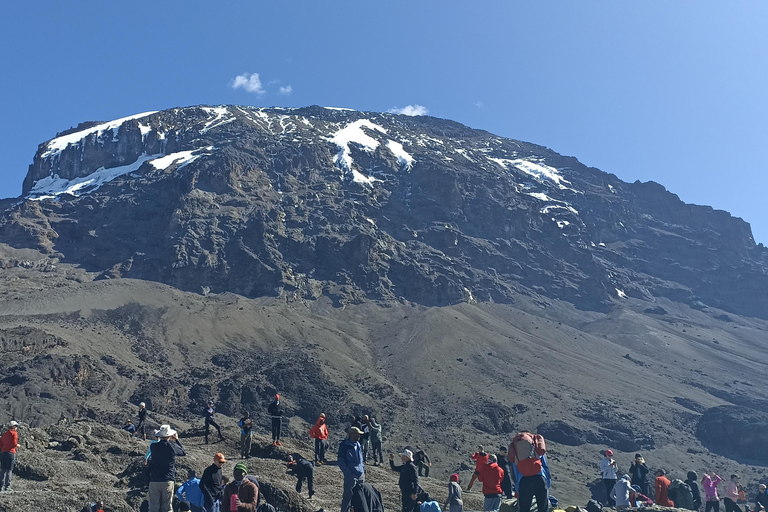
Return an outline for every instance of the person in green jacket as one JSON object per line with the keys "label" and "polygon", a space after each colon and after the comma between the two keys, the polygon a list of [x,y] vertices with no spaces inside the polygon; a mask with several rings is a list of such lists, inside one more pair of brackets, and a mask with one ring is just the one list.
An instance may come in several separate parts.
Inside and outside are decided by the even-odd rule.
{"label": "person in green jacket", "polygon": [[373,465],[378,465],[383,464],[382,437],[382,426],[376,422],[375,418],[371,415],[368,421],[368,425],[370,429],[370,440],[372,448],[373,458]]}

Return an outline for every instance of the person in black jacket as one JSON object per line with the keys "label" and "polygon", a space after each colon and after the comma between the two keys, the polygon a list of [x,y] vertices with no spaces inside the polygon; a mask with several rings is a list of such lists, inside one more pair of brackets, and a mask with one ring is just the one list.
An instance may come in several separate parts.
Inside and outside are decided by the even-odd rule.
{"label": "person in black jacket", "polygon": [[279,446],[283,444],[280,442],[283,408],[280,399],[280,395],[276,394],[273,402],[268,407],[268,413],[270,414],[272,423],[272,434],[273,446]]}
{"label": "person in black jacket", "polygon": [[394,465],[394,454],[390,454],[390,466],[392,470],[400,473],[398,484],[402,495],[402,512],[414,512],[417,504],[417,494],[419,491],[419,478],[418,471],[413,462],[413,455],[411,451],[407,449],[400,454],[402,465],[398,466]]}
{"label": "person in black jacket", "polygon": [[[768,510],[768,494],[766,490],[767,489],[765,484],[760,484],[758,488],[758,493],[755,498],[755,503],[754,512],[758,512],[761,510]],[[744,508],[748,508],[748,506]]]}
{"label": "person in black jacket", "polygon": [[687,474],[687,479],[684,483],[688,484],[691,490],[693,501],[693,506],[692,510],[699,510],[702,504],[702,501],[700,491],[698,484],[698,474],[694,471],[689,471]]}
{"label": "person in black jacket", "polygon": [[354,512],[384,512],[384,509],[380,493],[375,487],[361,480],[352,487],[351,502],[351,507]]}
{"label": "person in black jacket", "polygon": [[208,437],[209,439],[210,427],[213,426],[218,431],[219,440],[224,440],[220,427],[214,419],[215,410],[213,401],[209,401],[207,407],[204,412],[205,422],[205,444],[209,443]]}
{"label": "person in black jacket", "polygon": [[296,476],[298,480],[296,486],[296,492],[300,494],[302,489],[302,485],[305,479],[307,480],[308,498],[311,499],[315,493],[314,490],[314,471],[315,465],[311,461],[307,460],[298,454],[293,454],[288,456],[288,470],[285,474]]}
{"label": "person in black jacket", "polygon": [[226,461],[225,456],[221,453],[217,453],[214,457],[213,463],[205,469],[201,477],[199,486],[204,498],[203,507],[204,512],[215,512],[218,508],[223,495],[222,474],[222,467]]}
{"label": "person in black jacket", "polygon": [[635,454],[635,459],[628,470],[631,477],[631,485],[636,485],[640,487],[643,495],[649,495],[649,479],[650,469],[646,464],[642,455],[638,453],[639,454]]}
{"label": "person in black jacket", "polygon": [[175,472],[175,464],[176,456],[182,456],[186,455],[183,445],[179,441],[177,433],[168,425],[162,425],[157,434],[159,441],[150,445],[149,482],[149,489],[148,498],[150,510],[161,510],[166,511],[171,510],[171,505],[174,492]]}
{"label": "person in black jacket", "polygon": [[139,404],[138,417],[138,423],[136,426],[135,431],[136,435],[140,435],[146,441],[146,424],[145,424],[147,413],[146,405],[143,401]]}
{"label": "person in black jacket", "polygon": [[512,499],[514,486],[513,483],[513,473],[512,464],[508,459],[507,446],[500,446],[497,458],[497,463],[504,471],[504,475],[501,484],[502,491],[507,499]]}
{"label": "person in black jacket", "polygon": [[431,462],[429,457],[427,453],[420,447],[416,445],[416,450],[413,455],[414,461],[414,465],[418,468],[418,472],[419,476],[429,477]]}

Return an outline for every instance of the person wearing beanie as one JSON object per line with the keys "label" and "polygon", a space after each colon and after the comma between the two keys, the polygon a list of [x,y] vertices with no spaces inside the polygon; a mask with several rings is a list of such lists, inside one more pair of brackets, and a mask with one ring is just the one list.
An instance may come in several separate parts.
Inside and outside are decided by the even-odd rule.
{"label": "person wearing beanie", "polygon": [[609,507],[613,507],[616,505],[615,501],[611,496],[612,491],[617,482],[617,464],[613,457],[613,452],[610,448],[604,451],[604,456],[600,462],[600,470],[607,497],[607,501],[606,505]]}
{"label": "person wearing beanie", "polygon": [[205,469],[200,480],[200,489],[203,496],[203,508],[204,512],[215,512],[219,510],[222,497],[223,499],[222,470],[222,466],[227,462],[223,453],[217,453],[213,458],[213,463]]}
{"label": "person wearing beanie", "polygon": [[221,508],[221,512],[255,512],[258,504],[259,492],[259,488],[249,479],[245,477],[248,473],[248,468],[244,463],[239,463],[235,465],[233,472],[233,480],[225,487],[223,504]]}
{"label": "person wearing beanie", "polygon": [[462,490],[460,484],[460,477],[458,473],[454,473],[449,477],[448,494],[448,498],[443,508],[448,512],[463,512]]}
{"label": "person wearing beanie", "polygon": [[7,429],[0,437],[0,491],[10,491],[11,476],[15,465],[18,442],[18,423],[15,421],[10,421]]}
{"label": "person wearing beanie", "polygon": [[497,464],[497,456],[493,454],[489,454],[487,463],[481,470],[478,478],[483,484],[482,490],[484,497],[484,512],[496,512],[500,509],[503,490],[502,491],[501,483],[504,477],[504,470]]}
{"label": "person wearing beanie", "polygon": [[309,430],[309,437],[315,440],[315,450],[314,455],[316,465],[323,465],[327,463],[325,454],[327,447],[327,440],[329,433],[326,422],[326,417],[325,413],[321,413],[314,426]]}
{"label": "person wearing beanie", "polygon": [[273,446],[279,446],[283,444],[280,442],[283,408],[279,394],[275,394],[275,398],[268,407],[268,413],[270,414],[272,425],[272,436]]}
{"label": "person wearing beanie", "polygon": [[190,512],[203,512],[204,499],[200,487],[200,479],[196,478],[196,474],[195,470],[189,469],[187,476],[188,480],[186,481],[177,489],[176,494],[180,503],[185,503],[188,505]]}
{"label": "person wearing beanie", "polygon": [[649,480],[650,470],[641,454],[637,453],[634,460],[629,469],[629,472],[631,479],[632,486],[636,485],[641,488],[641,493],[645,495],[649,495]]}
{"label": "person wearing beanie", "polygon": [[671,481],[665,476],[667,472],[663,469],[658,469],[655,474],[656,475],[655,484],[655,503],[660,506],[665,507],[675,507],[674,503],[668,497],[668,492]]}
{"label": "person wearing beanie", "polygon": [[413,454],[410,450],[406,449],[400,454],[402,464],[398,466],[394,464],[394,454],[390,454],[389,460],[391,469],[399,473],[399,478],[398,485],[401,491],[402,505],[402,512],[413,512],[417,505],[417,494],[419,491],[419,477],[417,468],[413,461]]}
{"label": "person wearing beanie", "polygon": [[687,478],[684,482],[690,487],[693,499],[693,510],[699,510],[702,504],[701,493],[698,484],[698,474],[694,471],[689,471],[687,474]]}
{"label": "person wearing beanie", "polygon": [[513,470],[511,466],[511,463],[508,458],[508,451],[507,447],[503,445],[499,447],[499,451],[497,457],[497,463],[504,471],[504,478],[502,479],[501,486],[504,494],[507,499],[513,499]]}

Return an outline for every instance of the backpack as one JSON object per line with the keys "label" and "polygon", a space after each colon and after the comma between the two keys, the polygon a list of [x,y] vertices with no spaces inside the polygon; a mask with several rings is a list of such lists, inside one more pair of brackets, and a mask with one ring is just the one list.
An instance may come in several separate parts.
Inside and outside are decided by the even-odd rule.
{"label": "backpack", "polygon": [[597,501],[593,499],[587,503],[586,508],[587,512],[601,512],[602,508],[602,505]]}
{"label": "backpack", "polygon": [[542,467],[540,457],[546,453],[546,447],[544,438],[540,435],[527,432],[521,432],[514,437],[509,447],[509,460],[515,464],[517,469],[522,476],[533,476],[541,473]]}
{"label": "backpack", "polygon": [[671,483],[668,489],[668,498],[675,503],[676,508],[680,508],[693,509],[693,495],[690,486],[681,480],[679,479],[675,479]]}
{"label": "backpack", "polygon": [[442,512],[440,505],[435,501],[425,501],[420,506],[420,512]]}

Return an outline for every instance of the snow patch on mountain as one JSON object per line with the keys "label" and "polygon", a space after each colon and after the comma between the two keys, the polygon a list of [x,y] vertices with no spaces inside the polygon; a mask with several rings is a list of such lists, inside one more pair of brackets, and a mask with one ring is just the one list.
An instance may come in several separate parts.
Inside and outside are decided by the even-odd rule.
{"label": "snow patch on mountain", "polygon": [[[235,117],[230,113],[227,107],[222,106],[220,107],[200,107],[211,116],[216,116],[212,120],[207,122],[204,127],[200,131],[201,134],[205,133],[211,129],[230,122],[234,121]],[[229,114],[230,118],[226,118]]]}
{"label": "snow patch on mountain", "polygon": [[336,166],[344,170],[351,171],[353,176],[353,181],[364,184],[371,184],[375,179],[366,176],[353,168],[353,160],[351,154],[350,144],[353,143],[359,144],[365,151],[372,152],[379,146],[379,141],[368,135],[363,129],[365,127],[372,131],[378,131],[386,135],[387,130],[367,119],[360,119],[349,124],[332,135],[328,140],[339,147],[339,151],[335,159]]}
{"label": "snow patch on mountain", "polygon": [[505,168],[511,166],[524,173],[543,183],[548,182],[554,183],[558,188],[572,190],[564,184],[570,185],[569,181],[565,180],[557,169],[543,164],[524,159],[509,159],[488,157],[488,159]]}
{"label": "snow patch on mountain", "polygon": [[118,119],[104,123],[79,131],[59,137],[55,138],[48,142],[46,151],[43,153],[42,158],[46,158],[60,154],[65,148],[71,144],[76,144],[89,135],[96,133],[98,137],[108,130],[113,130],[113,140],[115,140],[120,126],[125,122],[136,119],[141,119],[157,112],[158,111],[151,111]]}
{"label": "snow patch on mountain", "polygon": [[202,156],[204,156],[214,149],[213,145],[205,148],[173,153],[150,161],[150,163],[155,169],[160,170],[166,169],[172,165],[177,163],[177,169],[184,167]]}
{"label": "snow patch on mountain", "polygon": [[407,169],[411,168],[414,160],[412,155],[405,151],[401,143],[392,140],[388,140],[387,145],[388,149],[396,156],[402,168]]}

